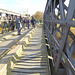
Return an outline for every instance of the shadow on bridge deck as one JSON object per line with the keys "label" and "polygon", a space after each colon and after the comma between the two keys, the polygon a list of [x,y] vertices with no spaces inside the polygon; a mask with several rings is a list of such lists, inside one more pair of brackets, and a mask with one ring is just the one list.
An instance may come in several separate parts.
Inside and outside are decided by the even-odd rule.
{"label": "shadow on bridge deck", "polygon": [[11,67],[10,73],[9,71],[7,75],[50,75],[49,68],[48,60],[47,53],[46,44],[45,46],[44,32],[42,28],[42,26],[40,26],[37,30],[36,32],[30,41],[29,45],[22,51],[21,55],[17,60],[14,66],[13,67],[12,69]]}

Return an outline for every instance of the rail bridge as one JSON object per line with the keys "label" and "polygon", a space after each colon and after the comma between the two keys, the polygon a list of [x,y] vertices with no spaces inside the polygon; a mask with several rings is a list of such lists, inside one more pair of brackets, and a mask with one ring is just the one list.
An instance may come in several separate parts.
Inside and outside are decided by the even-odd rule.
{"label": "rail bridge", "polygon": [[[65,3],[66,0],[47,0],[47,1],[44,13],[43,20],[43,24],[37,24],[35,28],[34,28],[31,26],[30,25],[30,29],[28,29],[22,30],[21,35],[17,35],[17,30],[16,30],[13,32],[5,32],[5,34],[1,35],[0,33],[0,75],[75,75],[75,27],[75,20],[74,22],[75,14],[75,0],[68,0],[69,4],[67,7]],[[1,11],[0,15],[3,15],[1,14],[5,13],[8,21],[9,19],[9,15],[12,19],[16,20],[16,17],[22,15],[20,16],[27,17],[21,14],[6,10],[2,9],[0,9]],[[3,27],[1,26],[0,26],[1,28]]]}

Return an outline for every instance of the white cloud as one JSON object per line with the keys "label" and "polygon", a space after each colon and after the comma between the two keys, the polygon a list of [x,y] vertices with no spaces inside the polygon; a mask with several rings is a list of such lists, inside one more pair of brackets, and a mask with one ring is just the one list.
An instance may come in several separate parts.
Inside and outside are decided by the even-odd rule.
{"label": "white cloud", "polygon": [[5,8],[6,5],[5,4],[0,4],[0,8],[6,9]]}
{"label": "white cloud", "polygon": [[[20,13],[28,11],[28,12],[31,15],[36,13],[36,11],[42,11],[43,13],[44,9],[45,9],[46,2],[47,0],[39,0],[39,3],[38,4],[37,3],[33,3],[34,0],[1,0],[2,1],[2,3],[0,3],[0,8],[4,8],[4,9],[10,10],[15,12],[20,12]],[[10,3],[11,2],[13,1],[13,3]],[[5,2],[8,2],[8,3],[5,3]],[[9,1],[11,1],[9,2]],[[13,4],[13,3],[15,3]],[[36,1],[37,2],[37,1]],[[10,4],[9,3],[10,3]],[[11,5],[11,6],[10,6]]]}
{"label": "white cloud", "polygon": [[29,13],[32,15],[36,13],[38,11],[44,12],[45,7],[46,3],[46,0],[40,0],[41,2],[39,4],[35,5],[29,7]]}
{"label": "white cloud", "polygon": [[31,4],[29,3],[33,0],[21,0],[23,1],[19,0],[16,0],[16,7],[19,8],[26,8]]}
{"label": "white cloud", "polygon": [[0,0],[0,3],[5,3],[9,1],[10,0]]}
{"label": "white cloud", "polygon": [[30,13],[33,14],[35,14],[37,10],[38,11],[44,12],[44,11],[46,4],[46,0],[41,0],[43,1],[39,2],[40,3],[35,6],[31,8],[33,9],[30,9]]}
{"label": "white cloud", "polygon": [[30,2],[33,0],[21,0],[23,1],[19,0],[16,0],[16,5],[14,6],[15,8],[15,12],[17,9],[17,12],[21,12],[19,13],[26,11],[27,11],[27,10],[30,6]]}
{"label": "white cloud", "polygon": [[27,4],[31,2],[33,0],[16,0],[16,3],[23,4]]}
{"label": "white cloud", "polygon": [[36,11],[42,11],[43,12],[45,8],[46,2],[46,0],[40,0],[39,4],[32,4],[34,5],[31,4],[32,0],[16,0],[16,3],[15,8],[16,6],[15,10],[21,13],[22,12],[28,11],[29,14],[32,15],[36,13]]}

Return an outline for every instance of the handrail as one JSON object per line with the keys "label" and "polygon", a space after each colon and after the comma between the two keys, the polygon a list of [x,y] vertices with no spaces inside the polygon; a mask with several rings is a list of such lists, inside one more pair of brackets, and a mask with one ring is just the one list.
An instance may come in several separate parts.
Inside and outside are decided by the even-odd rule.
{"label": "handrail", "polygon": [[15,15],[19,16],[22,15],[20,16],[27,17],[25,15],[15,12],[4,9],[0,8],[1,11],[0,12],[6,14]]}

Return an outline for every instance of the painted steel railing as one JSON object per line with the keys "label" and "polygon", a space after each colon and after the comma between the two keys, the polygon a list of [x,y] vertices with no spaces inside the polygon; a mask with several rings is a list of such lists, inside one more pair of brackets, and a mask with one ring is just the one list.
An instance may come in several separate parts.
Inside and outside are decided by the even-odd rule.
{"label": "painted steel railing", "polygon": [[[16,27],[15,21],[17,17],[18,16],[27,17],[25,15],[11,11],[5,9],[1,9],[0,7],[0,33],[5,33],[11,30],[12,26],[11,24],[12,20],[14,24]],[[4,15],[3,16],[3,14],[4,14]]]}

